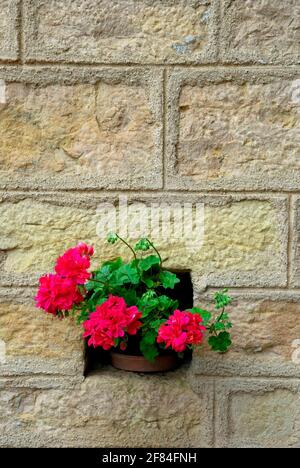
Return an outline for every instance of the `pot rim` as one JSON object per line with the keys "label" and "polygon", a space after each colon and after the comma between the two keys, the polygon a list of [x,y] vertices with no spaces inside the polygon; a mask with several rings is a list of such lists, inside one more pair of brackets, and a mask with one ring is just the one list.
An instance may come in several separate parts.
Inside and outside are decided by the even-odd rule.
{"label": "pot rim", "polygon": [[[131,355],[116,351],[110,351],[111,355],[112,354],[126,358],[130,360],[137,360],[150,362],[142,355]],[[165,359],[176,358],[174,357],[178,358],[177,352],[176,354],[175,352],[173,353],[163,355],[159,355],[154,359],[156,360]]]}
{"label": "pot rim", "polygon": [[157,356],[153,362],[147,360],[144,356],[140,356],[128,355],[112,351],[111,350],[111,355],[112,363],[113,367],[122,370],[142,373],[163,372],[173,370],[178,367],[179,361],[178,357],[176,353],[162,356]]}

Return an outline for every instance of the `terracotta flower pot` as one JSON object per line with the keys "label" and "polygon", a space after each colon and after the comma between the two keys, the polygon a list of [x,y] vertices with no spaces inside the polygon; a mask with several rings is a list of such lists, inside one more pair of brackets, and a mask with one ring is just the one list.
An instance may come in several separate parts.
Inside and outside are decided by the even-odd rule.
{"label": "terracotta flower pot", "polygon": [[179,364],[179,360],[176,354],[168,354],[157,357],[153,363],[147,360],[142,356],[128,355],[112,351],[111,352],[111,362],[114,367],[121,370],[135,372],[148,373],[159,372],[164,372],[172,370],[176,368]]}

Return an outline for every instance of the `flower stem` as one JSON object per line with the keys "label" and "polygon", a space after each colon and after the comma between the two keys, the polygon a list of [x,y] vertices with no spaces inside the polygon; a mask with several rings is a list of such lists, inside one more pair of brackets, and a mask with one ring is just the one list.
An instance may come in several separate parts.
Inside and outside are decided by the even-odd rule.
{"label": "flower stem", "polygon": [[107,283],[104,282],[93,278],[92,277],[91,281],[101,284],[105,286],[107,286]]}
{"label": "flower stem", "polygon": [[220,322],[222,319],[225,312],[225,307],[223,307],[222,313],[220,315],[217,320],[217,322]]}
{"label": "flower stem", "polygon": [[154,245],[148,238],[147,240],[151,246],[157,254],[160,260],[160,266],[162,266],[163,261],[161,256],[159,252]]}
{"label": "flower stem", "polygon": [[135,252],[133,248],[122,238],[117,234],[116,235],[120,241],[124,243],[131,251],[133,255],[135,260],[137,260],[137,257]]}

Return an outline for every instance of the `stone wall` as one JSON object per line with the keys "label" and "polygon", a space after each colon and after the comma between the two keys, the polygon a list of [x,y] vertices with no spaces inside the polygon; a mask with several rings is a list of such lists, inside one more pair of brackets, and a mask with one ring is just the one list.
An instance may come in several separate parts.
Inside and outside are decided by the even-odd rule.
{"label": "stone wall", "polygon": [[[300,446],[299,388],[300,366],[292,356],[300,339],[300,209],[300,0],[291,0],[37,0],[0,0],[0,220],[0,338],[6,345],[7,362],[0,362],[0,446],[136,446],[173,447]],[[229,354],[215,357],[207,349],[195,354],[191,365],[164,376],[133,375],[105,369],[83,379],[83,352],[80,332],[73,323],[59,322],[36,311],[33,304],[38,275],[50,269],[54,258],[65,248],[80,240],[95,242],[98,259],[113,253],[96,235],[97,207],[101,201],[116,201],[121,193],[128,196],[129,201],[202,201],[206,205],[204,243],[190,253],[182,243],[162,244],[162,250],[171,258],[168,267],[192,269],[195,303],[205,303],[217,287],[229,286],[235,299],[232,308],[234,344]]]}

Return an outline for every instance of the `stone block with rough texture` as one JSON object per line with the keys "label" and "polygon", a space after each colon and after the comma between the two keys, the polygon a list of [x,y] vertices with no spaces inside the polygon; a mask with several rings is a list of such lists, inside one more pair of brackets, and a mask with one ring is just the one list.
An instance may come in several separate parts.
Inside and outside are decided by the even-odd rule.
{"label": "stone block with rough texture", "polygon": [[299,447],[300,433],[299,416],[300,400],[299,383],[291,381],[269,380],[246,380],[231,379],[226,381],[217,381],[216,386],[216,442],[218,447],[222,447],[283,448]]}
{"label": "stone block with rough texture", "polygon": [[298,0],[222,0],[222,16],[220,40],[222,45],[221,54],[225,61],[237,63],[256,63],[261,65],[274,64],[299,64],[300,56],[300,4]]}
{"label": "stone block with rough texture", "polygon": [[0,436],[0,446],[71,447],[167,447],[208,447],[212,445],[213,429],[212,423],[213,405],[213,388],[205,383],[194,392],[187,381],[184,369],[164,375],[147,376],[107,369],[98,374],[91,375],[81,384],[74,389],[28,388],[10,386],[0,390],[0,422],[2,429]]}
{"label": "stone block with rough texture", "polygon": [[6,359],[25,356],[39,357],[46,360],[53,358],[62,360],[67,359],[71,356],[76,360],[76,356],[81,359],[83,351],[81,336],[83,330],[71,320],[61,321],[48,314],[35,308],[33,304],[27,304],[15,302],[6,302],[1,299],[0,306],[0,339],[6,343]]}
{"label": "stone block with rough texture", "polygon": [[299,75],[292,72],[257,72],[232,70],[220,72],[175,72],[170,76],[169,97],[169,126],[167,182],[169,188],[183,188],[187,190],[204,189],[260,190],[269,189],[298,189],[300,182],[299,149],[300,141],[300,82]]}
{"label": "stone block with rough texture", "polygon": [[[63,377],[65,386],[69,382],[78,382],[82,379],[84,368],[84,343],[82,339],[82,327],[78,326],[72,319],[62,321],[35,308],[33,298],[36,293],[36,289],[24,288],[0,288],[0,343],[5,347],[0,356],[0,376],[6,376],[12,378],[16,376],[23,376],[21,380],[27,388],[25,380],[35,375]],[[33,386],[29,382],[28,387]]]}
{"label": "stone block with rough texture", "polygon": [[291,286],[294,288],[300,288],[300,200],[298,195],[292,198],[291,208],[292,212],[291,223],[291,229],[292,233],[291,238],[291,276],[290,274]]}
{"label": "stone block with rough texture", "polygon": [[105,63],[182,63],[211,61],[215,56],[215,50],[217,10],[216,2],[208,0],[126,0],[94,0],[87,2],[68,0],[63,2],[56,0],[46,2],[25,0],[25,41],[27,48],[26,58],[30,61],[34,60]]}
{"label": "stone block with rough texture", "polygon": [[[194,353],[193,367],[196,373],[203,373],[232,376],[236,375],[259,376],[300,377],[300,370],[297,349],[300,345],[300,308],[299,304],[300,298],[298,293],[275,292],[271,293],[263,292],[258,293],[252,292],[238,293],[234,291],[231,293],[233,301],[228,310],[233,326],[231,333],[233,342],[229,352],[223,355],[216,354],[210,350],[206,340],[201,348]],[[195,305],[205,307],[209,306],[209,300],[213,301],[214,291],[203,293],[197,290],[197,285],[194,289],[194,299]]]}
{"label": "stone block with rough texture", "polygon": [[20,3],[19,0],[1,0],[0,7],[0,60],[15,61],[18,57],[18,48],[19,50],[18,41],[18,28],[19,6]]}
{"label": "stone block with rough texture", "polygon": [[[0,447],[291,447],[300,447],[300,325],[300,206],[299,202],[300,172],[300,0],[0,0]],[[182,368],[164,375],[138,375],[120,372],[100,363],[91,374],[81,329],[71,320],[60,321],[33,307],[39,276],[53,270],[55,259],[65,250],[82,240],[95,246],[92,269],[105,260],[121,256],[131,260],[131,252],[119,243],[112,246],[106,242],[107,232],[116,232],[133,243],[139,237],[150,237],[161,252],[166,269],[190,270],[195,304],[206,308],[216,290],[227,286],[234,300],[230,308],[233,345],[227,354],[215,354],[204,344]]]}
{"label": "stone block with rough texture", "polygon": [[[286,218],[286,204],[284,198],[266,199],[268,198],[199,197],[195,196],[194,201],[204,205],[204,225],[203,236],[197,237],[191,247],[184,239],[152,238],[161,251],[163,258],[167,258],[166,267],[178,269],[191,269],[202,277],[207,285],[218,286],[225,284],[240,285],[286,285],[286,243],[287,239]],[[0,206],[0,217],[3,227],[0,239],[0,248],[2,252],[2,269],[1,282],[7,284],[24,284],[31,279],[35,282],[38,274],[51,270],[55,260],[64,250],[80,241],[94,243],[96,250],[94,265],[100,261],[130,252],[119,245],[112,246],[105,241],[106,237],[100,239],[97,234],[106,221],[103,209],[109,201],[114,211],[118,201],[115,197],[67,196],[45,196],[31,197],[4,194]],[[156,196],[139,197],[139,202],[145,202],[139,210],[134,211],[136,197],[128,197],[128,212],[129,226],[133,225],[141,219],[147,219],[152,204],[162,200],[166,203],[193,201],[193,197],[175,196]],[[106,235],[112,230],[108,228]]]}
{"label": "stone block with rough texture", "polygon": [[0,78],[0,179],[5,187],[9,185],[16,187],[70,188],[87,187],[98,188],[109,187],[138,188],[142,186],[161,187],[161,131],[160,72],[156,76],[149,74],[125,79],[121,83],[119,78],[111,75],[109,81],[96,73],[93,83],[64,84],[63,80],[47,84],[39,82],[17,82]]}

